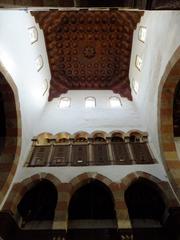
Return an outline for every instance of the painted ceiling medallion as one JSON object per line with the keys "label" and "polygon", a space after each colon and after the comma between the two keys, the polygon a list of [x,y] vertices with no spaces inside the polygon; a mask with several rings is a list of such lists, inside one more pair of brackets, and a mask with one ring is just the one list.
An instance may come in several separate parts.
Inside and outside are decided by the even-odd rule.
{"label": "painted ceiling medallion", "polygon": [[96,54],[95,48],[91,46],[87,46],[85,47],[83,52],[85,57],[88,58],[93,58]]}
{"label": "painted ceiling medallion", "polygon": [[64,12],[60,11],[32,12],[40,26],[44,32],[51,73],[51,83],[49,95],[49,100],[59,96],[71,89],[102,89],[112,90],[116,93],[119,93],[122,97],[126,97],[130,100],[132,100],[129,78],[129,69],[133,32],[143,13],[142,11],[95,11],[82,10],[78,11],[70,11]]}

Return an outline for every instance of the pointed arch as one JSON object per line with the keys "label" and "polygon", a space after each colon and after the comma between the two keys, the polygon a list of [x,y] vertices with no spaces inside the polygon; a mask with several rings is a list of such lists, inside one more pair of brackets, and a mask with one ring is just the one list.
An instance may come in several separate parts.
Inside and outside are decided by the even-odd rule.
{"label": "pointed arch", "polygon": [[71,194],[73,194],[77,189],[81,187],[87,183],[92,179],[94,179],[98,180],[103,183],[109,188],[111,189],[109,190],[113,190],[111,188],[111,184],[113,183],[110,179],[98,173],[94,172],[86,172],[88,173],[84,173],[77,176],[70,181],[71,187],[72,185],[72,190]]}
{"label": "pointed arch", "polygon": [[[102,217],[102,220],[108,218],[112,218],[114,222],[115,226],[116,224],[117,219],[116,208],[116,195],[113,187],[114,185],[112,181],[106,177],[98,173],[84,173],[74,178],[70,181],[71,186],[71,190],[70,197],[68,205],[68,218],[78,220],[80,216],[84,219],[91,216],[93,221]],[[99,199],[101,199],[101,197],[97,199],[96,197],[99,191],[101,192],[102,196],[103,196],[105,197],[104,202],[106,206],[107,202],[108,202],[109,205],[107,205],[104,210],[104,214],[100,206],[98,207],[99,203]],[[90,193],[93,197],[93,202],[89,202],[89,197],[88,196]],[[78,214],[76,210],[78,205],[80,209],[81,207],[79,206],[83,206],[80,212]],[[93,215],[91,211],[89,213],[88,209],[93,209]],[[98,208],[96,214],[95,212],[95,208]],[[95,194],[92,195],[92,191],[93,192],[97,193],[94,195]],[[87,212],[85,210],[87,206]],[[96,190],[99,189],[98,191]],[[107,213],[106,211],[107,208]]]}
{"label": "pointed arch", "polygon": [[[30,176],[32,177],[27,178],[20,182],[13,185],[12,189],[3,207],[4,210],[8,210],[12,212],[15,216],[17,212],[17,206],[24,194],[34,186],[43,179],[48,180],[52,183],[53,183],[57,190],[59,189],[59,184],[60,186],[61,182],[58,178],[51,174],[42,172],[42,173],[37,174]],[[60,200],[61,199],[58,199],[58,203]]]}
{"label": "pointed arch", "polygon": [[168,175],[173,187],[177,194],[180,200],[180,162],[177,154],[174,140],[173,125],[173,105],[175,90],[177,85],[180,80],[180,45],[174,53],[171,58],[166,67],[163,75],[160,82],[158,92],[158,112],[159,120],[158,124],[159,136],[160,147],[163,163],[167,171]]}
{"label": "pointed arch", "polygon": [[123,187],[123,192],[125,192],[130,185],[134,182],[141,178],[147,179],[148,180],[156,185],[159,190],[160,193],[165,202],[168,207],[178,206],[178,204],[177,200],[176,200],[171,188],[170,187],[169,183],[161,180],[153,175],[146,172],[141,171],[137,171],[132,173],[131,173],[125,176],[121,181],[121,183]]}
{"label": "pointed arch", "polygon": [[[12,181],[15,175],[20,156],[21,150],[21,137],[22,133],[21,120],[21,116],[19,99],[18,90],[16,85],[13,79],[8,72],[2,63],[0,62],[0,91],[2,91],[2,95],[4,107],[4,113],[6,124],[5,122],[6,127],[5,140],[4,144],[3,149],[1,149],[0,157],[2,160],[0,165],[2,170],[0,172],[1,176],[0,197],[0,203],[2,202],[6,193],[9,188]],[[2,165],[3,161],[6,166],[5,169]]]}

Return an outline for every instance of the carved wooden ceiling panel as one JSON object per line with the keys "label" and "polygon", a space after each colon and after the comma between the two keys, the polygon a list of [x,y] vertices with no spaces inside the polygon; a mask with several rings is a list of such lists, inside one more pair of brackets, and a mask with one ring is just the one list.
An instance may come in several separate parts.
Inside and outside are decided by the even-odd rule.
{"label": "carved wooden ceiling panel", "polygon": [[64,12],[60,11],[34,12],[32,13],[42,29],[43,29],[44,33],[51,72],[51,83],[49,95],[49,100],[59,96],[69,90],[82,89],[105,89],[112,90],[116,93],[119,93],[122,97],[126,97],[130,100],[132,100],[129,78],[129,69],[133,34],[133,32],[143,13],[142,11],[96,11],[81,10],[77,11],[68,11]]}

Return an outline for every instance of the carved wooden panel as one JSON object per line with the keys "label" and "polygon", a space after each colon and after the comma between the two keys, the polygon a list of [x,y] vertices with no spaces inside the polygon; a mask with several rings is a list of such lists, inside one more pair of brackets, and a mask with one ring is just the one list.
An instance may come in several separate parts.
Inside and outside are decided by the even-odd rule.
{"label": "carved wooden panel", "polygon": [[[129,149],[127,143],[121,142],[116,142],[106,143],[96,143],[91,143],[91,152],[89,155],[89,144],[75,144],[69,145],[63,144],[65,145],[41,146],[35,146],[32,152],[30,160],[27,166],[65,166],[69,165],[73,166],[96,165],[124,164],[132,164],[131,153],[130,155]],[[146,143],[140,143],[134,142],[136,143],[129,143],[133,157],[134,161],[139,164],[145,164],[154,163],[155,161],[152,156]],[[112,151],[113,157],[113,161],[111,161],[109,153],[109,148],[110,146]],[[70,150],[72,146],[71,155]],[[49,157],[50,159],[49,163],[48,161]]]}
{"label": "carved wooden panel", "polygon": [[114,163],[117,164],[130,164],[131,162],[129,150],[127,144],[122,142],[114,142],[110,144],[112,145],[111,146],[113,154]]}
{"label": "carved wooden panel", "polygon": [[101,144],[95,143],[97,144],[92,144],[92,147],[93,165],[106,165],[111,164],[110,161],[108,148],[108,144]]}
{"label": "carved wooden panel", "polygon": [[133,32],[143,13],[139,11],[92,11],[83,10],[79,11],[48,11],[32,12],[40,26],[43,29],[45,37],[51,72],[51,83],[49,96],[49,100],[60,96],[60,94],[65,93],[70,89],[110,89],[124,97],[126,97],[130,100],[132,100],[129,77],[129,69],[133,34]]}
{"label": "carved wooden panel", "polygon": [[78,144],[76,145],[72,145],[71,163],[71,165],[88,165],[89,156],[88,149],[89,151],[89,146],[84,144]]}
{"label": "carved wooden panel", "polygon": [[32,153],[30,161],[28,165],[31,166],[43,166],[47,165],[47,163],[50,151],[50,146],[35,146]]}
{"label": "carved wooden panel", "polygon": [[70,145],[54,145],[53,148],[52,154],[51,156],[50,165],[53,166],[62,166],[67,165],[69,161]]}
{"label": "carved wooden panel", "polygon": [[149,149],[146,143],[130,143],[131,148],[133,155],[134,159],[136,162],[137,163],[141,164],[150,163],[154,163],[154,161],[149,151]]}

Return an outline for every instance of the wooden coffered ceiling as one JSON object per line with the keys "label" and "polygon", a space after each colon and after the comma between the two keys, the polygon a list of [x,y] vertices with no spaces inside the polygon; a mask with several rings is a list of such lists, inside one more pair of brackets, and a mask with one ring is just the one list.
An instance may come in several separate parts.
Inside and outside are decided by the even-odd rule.
{"label": "wooden coffered ceiling", "polygon": [[132,44],[133,32],[143,13],[143,11],[120,11],[116,10],[104,11],[91,11],[87,10],[69,11],[46,11],[32,12],[37,22],[43,30],[45,38],[51,73],[51,80],[49,96],[49,100],[58,97],[69,90],[82,89],[91,89],[112,90],[116,93],[119,93],[122,97],[126,97],[130,100],[132,100],[129,77],[129,68]]}

